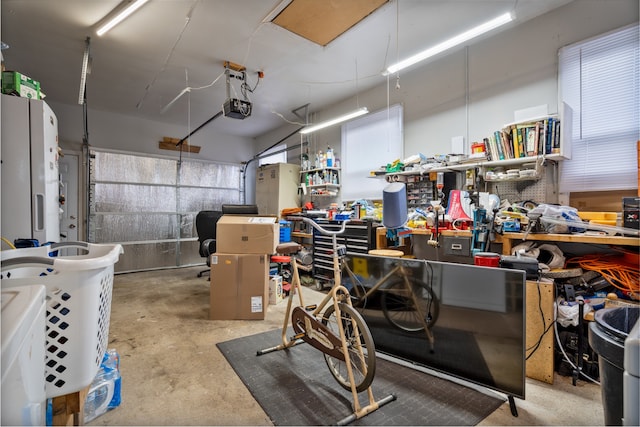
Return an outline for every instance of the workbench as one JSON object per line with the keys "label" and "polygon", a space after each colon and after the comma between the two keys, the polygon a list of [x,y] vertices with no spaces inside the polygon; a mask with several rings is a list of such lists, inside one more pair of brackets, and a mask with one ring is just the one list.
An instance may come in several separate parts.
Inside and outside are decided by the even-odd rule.
{"label": "workbench", "polygon": [[[507,232],[500,234],[496,234],[496,239],[493,243],[502,244],[502,255],[511,255],[511,251],[514,246],[523,241],[538,241],[561,242],[592,244],[623,246],[631,246],[640,247],[640,237],[630,237],[588,234],[560,234],[538,233],[522,233]],[[386,249],[386,228],[380,226],[376,231],[376,239],[377,249]],[[468,230],[444,230],[440,232],[441,236],[465,237],[472,238],[472,232]],[[406,234],[406,238],[410,238],[411,235],[431,235],[433,231],[426,229],[411,229]]]}
{"label": "workbench", "polygon": [[[554,371],[554,330],[544,333],[545,328],[553,322],[553,315],[555,295],[553,281],[543,279],[539,282],[527,280],[526,293],[526,348],[532,348],[541,337],[540,344],[537,349],[526,362],[526,376],[553,385]],[[502,234],[496,234],[496,239],[493,243],[502,244],[502,255],[511,255],[512,248],[524,241],[560,242],[635,247],[640,247],[640,238],[616,236],[584,234],[571,234],[523,233],[506,232]],[[425,236],[431,236],[432,231],[425,229],[412,229],[405,233],[399,233],[401,248],[412,248],[407,242],[412,235]],[[472,239],[472,232],[468,230],[441,230],[439,242],[443,241],[442,237],[458,237]],[[387,249],[386,227],[379,227],[376,231],[376,244],[378,249]],[[404,255],[413,255],[408,252]]]}

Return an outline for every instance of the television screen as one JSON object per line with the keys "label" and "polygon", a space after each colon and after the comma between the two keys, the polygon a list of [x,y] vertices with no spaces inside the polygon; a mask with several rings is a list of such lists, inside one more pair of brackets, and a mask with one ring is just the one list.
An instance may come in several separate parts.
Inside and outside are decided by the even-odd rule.
{"label": "television screen", "polygon": [[372,333],[377,351],[524,399],[525,377],[525,275],[524,271],[403,258],[395,258],[349,253],[346,259],[352,274],[343,273],[343,283],[354,296],[353,302],[365,319]]}

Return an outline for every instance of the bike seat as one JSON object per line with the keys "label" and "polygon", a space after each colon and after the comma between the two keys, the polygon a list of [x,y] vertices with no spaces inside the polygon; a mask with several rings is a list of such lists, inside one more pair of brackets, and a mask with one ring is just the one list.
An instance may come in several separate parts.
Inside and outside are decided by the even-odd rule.
{"label": "bike seat", "polygon": [[276,253],[285,255],[299,252],[302,247],[299,243],[293,242],[287,242],[285,243],[280,243],[276,248]]}

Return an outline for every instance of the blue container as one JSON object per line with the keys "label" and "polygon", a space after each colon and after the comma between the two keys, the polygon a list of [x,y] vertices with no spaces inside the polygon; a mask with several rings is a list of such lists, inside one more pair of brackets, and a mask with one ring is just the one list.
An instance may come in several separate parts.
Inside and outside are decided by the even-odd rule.
{"label": "blue container", "polygon": [[279,241],[280,243],[284,243],[291,242],[291,231],[292,223],[289,221],[281,220],[279,221],[280,229],[280,237]]}

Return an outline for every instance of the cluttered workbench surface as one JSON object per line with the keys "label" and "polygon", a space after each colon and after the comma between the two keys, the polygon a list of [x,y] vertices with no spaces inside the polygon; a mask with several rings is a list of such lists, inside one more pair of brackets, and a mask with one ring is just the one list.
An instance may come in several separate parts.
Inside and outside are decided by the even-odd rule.
{"label": "cluttered workbench surface", "polygon": [[[498,235],[497,233],[495,243],[502,244],[502,254],[510,254],[515,242],[522,241],[541,241],[564,242],[613,245],[626,246],[640,246],[640,237],[616,236],[584,233],[576,234],[524,233],[518,232],[506,232]],[[468,230],[444,230],[440,232],[440,236],[471,237],[473,232]],[[387,228],[381,227],[377,229],[377,248],[382,249],[387,248],[386,239]],[[405,235],[425,235],[429,236],[433,234],[433,231],[429,229],[408,229]]]}

